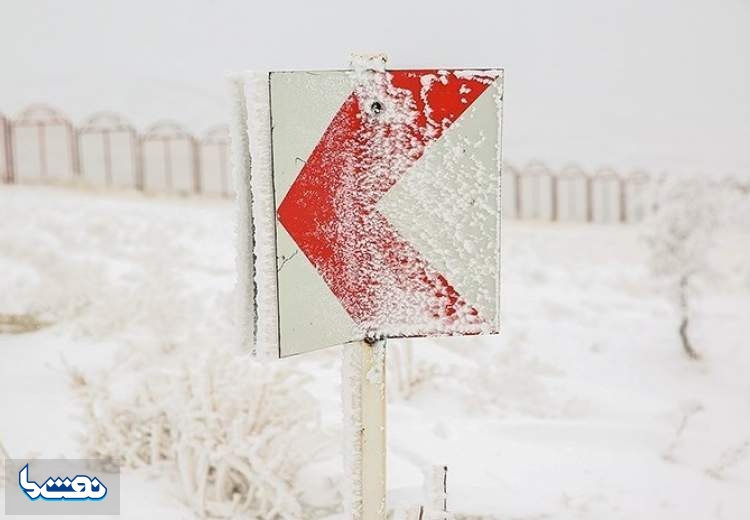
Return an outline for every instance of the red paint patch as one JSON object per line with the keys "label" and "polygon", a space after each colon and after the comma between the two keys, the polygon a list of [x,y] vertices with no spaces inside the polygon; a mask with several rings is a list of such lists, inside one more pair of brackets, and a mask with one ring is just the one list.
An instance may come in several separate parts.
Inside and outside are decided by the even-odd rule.
{"label": "red paint patch", "polygon": [[[376,204],[423,154],[427,146],[439,138],[488,87],[495,79],[491,77],[458,78],[452,72],[424,71],[373,73],[374,81],[356,89],[340,108],[278,208],[279,221],[318,271],[354,321],[365,329],[387,331],[394,327],[407,328],[409,333],[449,332],[460,322],[464,334],[483,322],[477,310],[465,301],[443,275],[432,268],[419,252],[403,239],[376,208]],[[381,103],[382,111],[372,110],[375,102]]]}

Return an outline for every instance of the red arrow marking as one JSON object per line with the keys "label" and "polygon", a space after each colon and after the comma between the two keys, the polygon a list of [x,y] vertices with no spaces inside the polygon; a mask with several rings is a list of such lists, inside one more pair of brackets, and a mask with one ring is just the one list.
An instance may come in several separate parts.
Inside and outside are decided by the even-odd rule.
{"label": "red arrow marking", "polygon": [[403,335],[460,332],[478,332],[483,322],[477,310],[464,300],[442,274],[431,268],[421,254],[403,239],[376,208],[376,204],[423,154],[427,146],[439,138],[488,87],[496,79],[489,75],[463,76],[452,71],[420,71],[368,72],[366,79],[342,105],[278,208],[279,220],[303,252],[316,268],[354,321],[364,329]]}

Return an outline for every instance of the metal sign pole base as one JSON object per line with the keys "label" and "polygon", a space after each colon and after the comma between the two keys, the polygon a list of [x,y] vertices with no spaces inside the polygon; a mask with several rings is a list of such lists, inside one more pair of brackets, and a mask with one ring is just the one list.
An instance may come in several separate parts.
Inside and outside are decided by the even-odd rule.
{"label": "metal sign pole base", "polygon": [[353,520],[384,520],[386,516],[386,345],[384,338],[343,347],[342,393],[344,410],[345,452],[345,482],[348,488],[345,493],[344,504],[347,517]]}

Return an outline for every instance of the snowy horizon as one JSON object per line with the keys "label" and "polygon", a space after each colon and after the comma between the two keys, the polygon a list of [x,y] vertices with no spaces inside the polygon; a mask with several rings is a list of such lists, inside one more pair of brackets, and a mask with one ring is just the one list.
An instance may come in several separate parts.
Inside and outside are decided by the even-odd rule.
{"label": "snowy horizon", "polygon": [[0,112],[13,116],[31,103],[50,103],[78,122],[100,109],[120,112],[141,129],[163,118],[179,121],[195,133],[228,120],[224,74],[233,69],[326,69],[346,67],[350,51],[387,52],[391,68],[500,66],[506,70],[505,158],[516,164],[540,158],[556,169],[573,160],[589,170],[605,166],[682,174],[747,175],[750,170],[746,139],[750,132],[750,34],[743,29],[750,21],[750,2],[734,0],[718,4],[668,1],[657,4],[640,1],[621,6],[590,1],[562,4],[551,2],[492,2],[458,12],[447,2],[380,2],[377,8],[353,7],[343,2],[288,5],[209,1],[190,1],[178,10],[173,4],[138,1],[116,4],[89,1],[5,3],[0,9],[0,52],[5,80],[0,86]]}

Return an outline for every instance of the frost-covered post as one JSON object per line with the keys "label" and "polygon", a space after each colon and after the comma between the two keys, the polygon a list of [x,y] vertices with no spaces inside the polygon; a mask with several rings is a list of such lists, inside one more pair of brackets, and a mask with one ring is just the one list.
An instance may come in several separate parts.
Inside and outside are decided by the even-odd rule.
{"label": "frost-covered post", "polygon": [[447,490],[447,466],[433,466],[425,479],[426,494],[428,501],[428,513],[430,518],[434,520],[448,520],[448,507],[447,503],[448,499]]}
{"label": "frost-covered post", "polygon": [[238,275],[237,304],[238,342],[245,348],[255,351],[254,338],[257,322],[257,313],[255,307],[256,291],[254,253],[255,246],[253,210],[253,194],[251,189],[252,171],[252,161],[248,131],[248,108],[245,93],[245,77],[241,74],[233,74],[227,78],[228,93],[231,104],[230,132],[232,159],[232,172],[235,184],[237,215],[237,253],[235,263]]}
{"label": "frost-covered post", "polygon": [[386,339],[374,338],[344,348],[342,367],[342,396],[344,412],[345,493],[344,502],[347,517],[356,520],[386,519]]}
{"label": "frost-covered post", "polygon": [[[386,493],[386,339],[376,334],[370,334],[366,339],[355,345],[344,347],[342,363],[342,396],[344,416],[344,436],[345,486],[344,505],[347,517],[353,520],[383,520],[387,516]],[[384,55],[361,55],[351,54],[350,67],[356,72],[367,70],[383,70],[388,58]]]}

